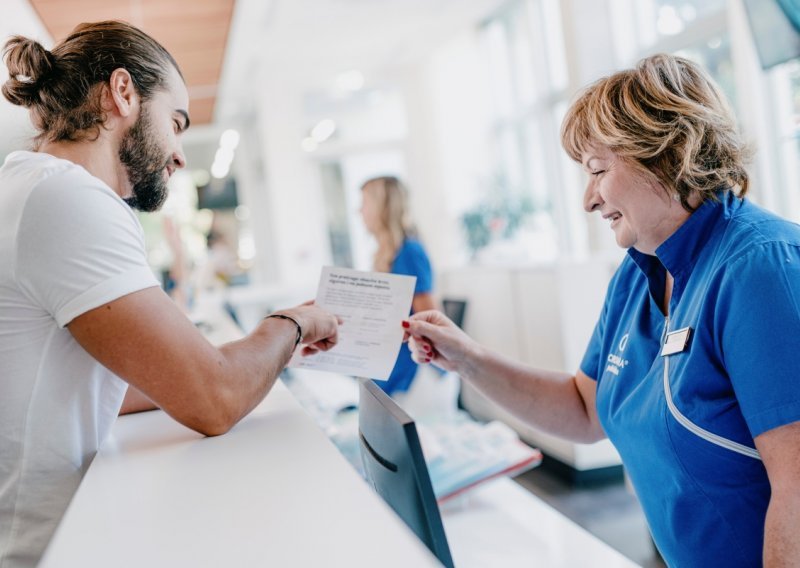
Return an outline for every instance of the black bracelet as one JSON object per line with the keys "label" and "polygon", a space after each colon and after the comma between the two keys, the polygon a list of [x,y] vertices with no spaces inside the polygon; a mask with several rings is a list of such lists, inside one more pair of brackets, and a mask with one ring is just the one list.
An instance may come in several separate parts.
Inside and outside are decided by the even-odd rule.
{"label": "black bracelet", "polygon": [[282,314],[270,314],[263,319],[276,318],[282,319],[290,321],[296,325],[297,331],[297,335],[296,340],[294,345],[295,349],[302,340],[302,329],[298,321],[294,318],[290,316]]}

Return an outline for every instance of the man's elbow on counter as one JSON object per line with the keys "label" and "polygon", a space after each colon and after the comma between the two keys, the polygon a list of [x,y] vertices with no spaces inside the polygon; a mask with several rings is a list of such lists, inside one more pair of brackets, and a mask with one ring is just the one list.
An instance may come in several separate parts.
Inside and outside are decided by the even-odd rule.
{"label": "man's elbow on counter", "polygon": [[222,412],[216,412],[212,415],[206,415],[192,420],[180,421],[187,427],[207,437],[213,437],[222,435],[227,433],[240,421]]}
{"label": "man's elbow on counter", "polygon": [[228,433],[243,417],[240,401],[234,396],[220,391],[203,397],[205,402],[196,401],[191,410],[182,416],[173,415],[173,417],[187,427],[199,433],[209,437],[219,436]]}

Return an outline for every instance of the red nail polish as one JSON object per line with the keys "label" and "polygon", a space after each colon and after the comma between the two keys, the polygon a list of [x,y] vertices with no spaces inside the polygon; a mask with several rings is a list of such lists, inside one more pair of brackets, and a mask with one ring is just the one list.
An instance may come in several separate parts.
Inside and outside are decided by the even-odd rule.
{"label": "red nail polish", "polygon": [[408,321],[402,321],[402,327],[407,329],[411,326],[410,325]]}

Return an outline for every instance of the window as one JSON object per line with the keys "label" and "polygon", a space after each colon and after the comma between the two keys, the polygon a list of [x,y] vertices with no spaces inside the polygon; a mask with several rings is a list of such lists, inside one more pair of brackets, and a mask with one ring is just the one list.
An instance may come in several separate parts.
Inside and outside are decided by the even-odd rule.
{"label": "window", "polygon": [[785,64],[774,67],[768,74],[769,88],[773,101],[774,121],[772,130],[776,139],[775,144],[777,152],[777,182],[779,186],[776,190],[779,213],[795,221],[800,221],[800,159],[800,59],[795,59]]}
{"label": "window", "polygon": [[[531,206],[532,211],[517,239],[521,249],[519,257],[529,260],[551,259],[559,253],[573,253],[582,245],[571,238],[569,230],[560,231],[555,228],[571,224],[569,219],[554,219],[560,210],[558,190],[562,172],[558,155],[560,151],[556,107],[566,99],[567,71],[560,7],[558,0],[521,0],[508,6],[484,26],[483,39],[489,62],[493,105],[493,161],[496,181],[487,190],[494,194],[493,198],[522,199]],[[525,246],[536,241],[537,247]]]}

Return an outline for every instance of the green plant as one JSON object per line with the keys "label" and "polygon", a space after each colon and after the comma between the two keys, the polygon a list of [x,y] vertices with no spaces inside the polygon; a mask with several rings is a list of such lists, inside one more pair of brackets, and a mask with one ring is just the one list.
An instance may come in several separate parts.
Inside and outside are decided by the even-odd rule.
{"label": "green plant", "polygon": [[473,209],[467,211],[460,217],[465,233],[468,245],[473,254],[496,239],[507,239],[512,237],[536,209],[532,200],[529,196],[513,194],[506,190],[492,192],[490,196],[477,204]]}

